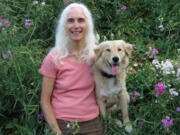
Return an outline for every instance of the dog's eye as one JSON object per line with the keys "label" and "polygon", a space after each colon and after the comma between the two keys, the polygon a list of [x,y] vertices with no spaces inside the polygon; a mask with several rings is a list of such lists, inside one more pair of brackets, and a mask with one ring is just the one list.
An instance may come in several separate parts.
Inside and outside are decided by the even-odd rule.
{"label": "dog's eye", "polygon": [[106,49],[106,51],[110,52],[110,49]]}
{"label": "dog's eye", "polygon": [[118,48],[118,51],[121,51],[121,48]]}

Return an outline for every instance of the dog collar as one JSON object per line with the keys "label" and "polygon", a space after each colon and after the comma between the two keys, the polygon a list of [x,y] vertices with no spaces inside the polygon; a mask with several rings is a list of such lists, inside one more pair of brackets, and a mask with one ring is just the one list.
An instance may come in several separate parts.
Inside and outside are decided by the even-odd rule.
{"label": "dog collar", "polygon": [[109,74],[103,71],[101,71],[102,76],[108,78],[113,78],[117,76],[115,75]]}

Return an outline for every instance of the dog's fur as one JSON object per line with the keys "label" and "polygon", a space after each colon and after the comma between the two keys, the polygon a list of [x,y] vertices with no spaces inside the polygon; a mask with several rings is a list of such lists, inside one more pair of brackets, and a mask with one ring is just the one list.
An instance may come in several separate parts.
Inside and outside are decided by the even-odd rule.
{"label": "dog's fur", "polygon": [[[131,55],[132,48],[133,48],[131,44],[129,44],[122,40],[113,40],[111,41],[106,41],[99,44],[95,50],[96,58],[95,63],[93,66],[93,73],[96,85],[96,95],[98,104],[100,108],[101,115],[105,118],[106,110],[106,104],[111,103],[115,103],[121,108],[123,120],[123,124],[129,122],[128,109],[128,105],[129,99],[130,101],[129,95],[126,89],[126,75],[127,67],[129,63],[129,58]],[[126,124],[128,125],[124,128],[127,132],[131,132],[132,128],[131,124]]]}

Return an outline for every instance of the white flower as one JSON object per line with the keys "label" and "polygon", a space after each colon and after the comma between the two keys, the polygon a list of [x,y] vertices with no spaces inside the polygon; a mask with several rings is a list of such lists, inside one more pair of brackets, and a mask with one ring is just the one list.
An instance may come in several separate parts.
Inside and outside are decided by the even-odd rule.
{"label": "white flower", "polygon": [[173,89],[175,88],[170,88],[172,89],[169,89],[170,94],[176,96],[178,96],[180,94]]}
{"label": "white flower", "polygon": [[153,65],[160,65],[159,61],[157,60],[159,59],[154,59],[152,62]]}
{"label": "white flower", "polygon": [[33,5],[38,4],[38,1],[33,1]]}
{"label": "white flower", "polygon": [[68,123],[66,127],[69,128],[71,127],[69,123]]}
{"label": "white flower", "polygon": [[162,25],[159,26],[160,30],[161,29],[165,27]]}
{"label": "white flower", "polygon": [[149,47],[149,50],[152,51],[154,49],[151,47]]}
{"label": "white flower", "polygon": [[165,60],[167,61],[165,62],[162,61],[161,63],[162,69],[164,74],[174,74],[175,73],[174,70],[174,66],[172,64],[169,60]]}
{"label": "white flower", "polygon": [[173,70],[174,68],[172,64],[169,60],[166,60],[165,64],[162,60],[161,66],[162,64],[162,69],[165,70]]}
{"label": "white flower", "polygon": [[44,6],[47,4],[44,2],[42,2],[41,5]]}
{"label": "white flower", "polygon": [[161,68],[161,65],[157,59],[154,59],[152,62],[153,65],[157,68]]}

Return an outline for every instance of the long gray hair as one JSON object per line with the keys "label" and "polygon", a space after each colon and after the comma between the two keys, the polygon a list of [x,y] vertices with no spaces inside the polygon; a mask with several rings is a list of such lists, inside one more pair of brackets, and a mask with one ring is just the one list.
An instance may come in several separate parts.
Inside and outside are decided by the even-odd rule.
{"label": "long gray hair", "polygon": [[81,51],[86,53],[82,53],[82,57],[84,61],[85,59],[89,64],[90,59],[94,56],[94,51],[93,51],[95,44],[97,41],[95,36],[94,29],[93,19],[91,14],[87,7],[84,4],[80,3],[73,3],[69,5],[62,11],[62,12],[58,20],[58,23],[56,28],[55,41],[55,48],[57,51],[58,55],[58,59],[61,60],[63,58],[67,57],[69,54],[68,46],[69,36],[68,36],[66,31],[65,26],[67,20],[67,16],[70,8],[74,7],[78,7],[82,9],[86,18],[87,22],[88,29],[87,32],[85,39],[85,48]]}

